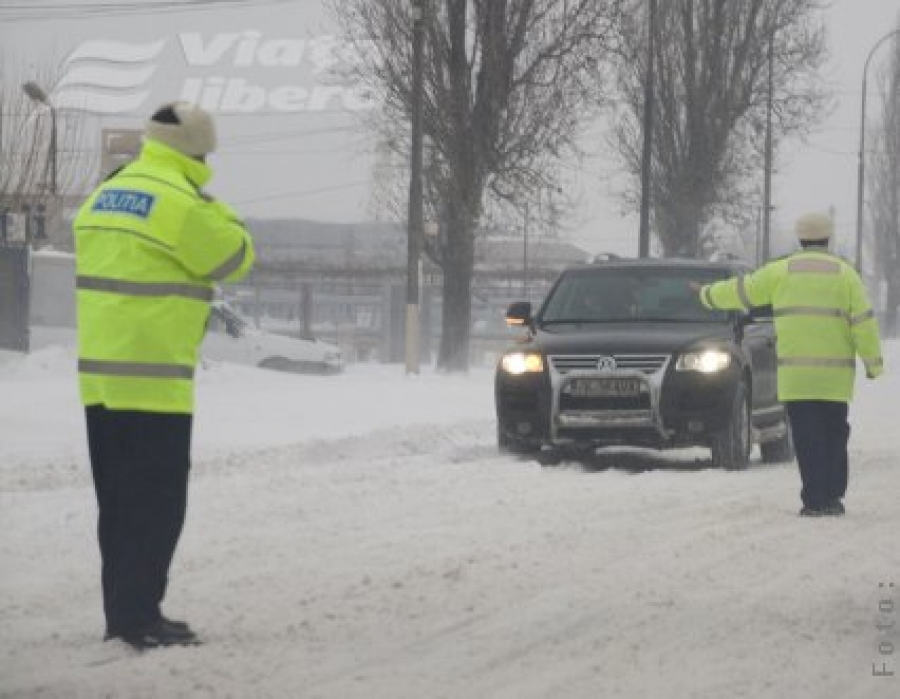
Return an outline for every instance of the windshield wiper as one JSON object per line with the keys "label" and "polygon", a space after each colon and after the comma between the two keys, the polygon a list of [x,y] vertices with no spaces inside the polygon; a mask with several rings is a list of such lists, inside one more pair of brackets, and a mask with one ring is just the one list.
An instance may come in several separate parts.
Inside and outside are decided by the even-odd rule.
{"label": "windshield wiper", "polygon": [[639,319],[643,322],[664,323],[701,323],[722,322],[712,318],[682,317],[643,317]]}
{"label": "windshield wiper", "polygon": [[712,323],[723,322],[715,318],[700,318],[694,317],[690,318],[678,317],[646,317],[642,316],[630,317],[622,317],[599,319],[582,319],[578,318],[566,319],[555,319],[541,320],[540,325],[546,326],[566,324],[573,324],[577,325],[590,324],[625,323]]}
{"label": "windshield wiper", "polygon": [[573,318],[569,319],[557,319],[541,320],[539,324],[543,325],[574,324],[598,324],[624,322],[630,322],[637,319],[633,318],[628,318],[590,319]]}

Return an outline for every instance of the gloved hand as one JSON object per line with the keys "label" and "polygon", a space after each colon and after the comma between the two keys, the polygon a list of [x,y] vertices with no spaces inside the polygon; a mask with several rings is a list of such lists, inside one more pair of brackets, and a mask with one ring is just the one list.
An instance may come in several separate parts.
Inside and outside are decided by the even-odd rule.
{"label": "gloved hand", "polygon": [[869,379],[876,379],[882,374],[884,370],[882,366],[876,365],[874,368],[866,366],[865,370],[866,378]]}

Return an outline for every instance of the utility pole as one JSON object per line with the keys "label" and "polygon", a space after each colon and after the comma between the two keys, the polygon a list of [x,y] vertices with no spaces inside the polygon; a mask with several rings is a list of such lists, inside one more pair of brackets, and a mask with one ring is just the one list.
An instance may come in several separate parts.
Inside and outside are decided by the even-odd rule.
{"label": "utility pole", "polygon": [[900,30],[893,30],[880,38],[871,48],[864,63],[862,83],[861,112],[861,117],[858,160],[856,242],[855,261],[857,270],[861,276],[863,272],[863,233],[865,173],[865,138],[866,114],[867,72],[871,61],[878,48],[889,39],[900,34]]}
{"label": "utility pole", "polygon": [[754,266],[757,267],[762,266],[761,251],[761,240],[762,218],[762,207],[757,208],[757,216],[754,246]]}
{"label": "utility pole", "polygon": [[413,0],[412,13],[413,24],[412,45],[412,59],[413,63],[411,113],[411,155],[408,212],[408,249],[405,362],[406,374],[418,374],[420,369],[419,307],[420,297],[420,264],[423,229],[423,149],[422,104],[423,100],[424,4],[427,0]]}
{"label": "utility pole", "polygon": [[764,264],[770,257],[771,212],[772,210],[771,199],[773,157],[772,128],[772,121],[774,94],[774,31],[769,36],[768,53],[767,105],[764,162],[763,223],[761,258],[760,263]]}
{"label": "utility pole", "polygon": [[526,200],[524,214],[523,237],[523,298],[528,299],[528,243],[530,220],[530,205]]}
{"label": "utility pole", "polygon": [[650,223],[652,148],[652,136],[654,120],[654,84],[655,78],[654,63],[656,28],[657,0],[649,0],[648,17],[647,60],[644,88],[643,123],[643,143],[641,173],[641,193],[639,239],[639,258],[649,258],[650,250]]}

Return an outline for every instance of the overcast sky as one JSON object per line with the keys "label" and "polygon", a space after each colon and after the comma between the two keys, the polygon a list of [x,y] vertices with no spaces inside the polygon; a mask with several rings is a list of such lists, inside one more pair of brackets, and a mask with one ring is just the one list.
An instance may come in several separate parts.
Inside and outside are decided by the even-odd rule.
{"label": "overcast sky", "polygon": [[[327,67],[346,56],[320,0],[259,0],[244,3],[241,10],[228,9],[229,2],[199,2],[201,9],[188,12],[92,12],[89,8],[112,0],[0,0],[0,39],[5,79],[21,83],[31,71],[47,73],[49,61],[57,63],[66,83],[50,96],[64,105],[91,98],[111,112],[128,108],[128,116],[112,113],[91,118],[92,129],[115,127],[137,128],[158,103],[189,95],[219,110],[220,151],[210,159],[216,173],[210,189],[249,216],[282,216],[346,222],[372,219],[373,148],[370,138],[357,123],[365,104],[357,90],[328,85]],[[825,73],[836,92],[837,108],[806,142],[786,143],[776,155],[776,174],[773,181],[773,237],[781,237],[804,211],[834,207],[840,239],[851,248],[854,235],[862,69],[867,54],[877,40],[897,25],[900,10],[897,0],[834,0],[826,14],[832,56]],[[621,214],[622,204],[611,189],[619,165],[607,155],[587,161],[570,189],[580,203],[569,238],[592,251],[608,250],[630,254],[636,249],[637,217]],[[874,75],[889,55],[886,47],[876,54],[869,72],[868,110],[875,117],[881,104]],[[118,3],[132,8],[159,5],[159,0]],[[60,10],[80,3],[86,10]]]}

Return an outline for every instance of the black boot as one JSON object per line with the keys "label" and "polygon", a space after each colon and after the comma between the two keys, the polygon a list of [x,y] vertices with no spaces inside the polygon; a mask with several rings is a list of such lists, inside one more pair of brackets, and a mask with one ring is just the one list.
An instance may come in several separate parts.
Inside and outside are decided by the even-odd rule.
{"label": "black boot", "polygon": [[845,507],[840,499],[834,499],[827,504],[825,508],[827,510],[827,514],[833,516],[840,516],[845,514]]}
{"label": "black boot", "polygon": [[163,615],[160,615],[159,620],[163,627],[169,631],[174,635],[182,635],[186,638],[196,638],[196,634],[191,628],[188,623],[183,621],[170,619]]}
{"label": "black boot", "polygon": [[187,625],[182,622],[180,626],[174,626],[171,622],[167,622],[162,619],[158,619],[146,625],[135,629],[114,629],[108,630],[104,640],[119,639],[130,645],[137,650],[145,650],[153,648],[173,646],[187,646],[200,645],[201,641]]}

